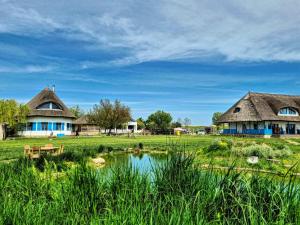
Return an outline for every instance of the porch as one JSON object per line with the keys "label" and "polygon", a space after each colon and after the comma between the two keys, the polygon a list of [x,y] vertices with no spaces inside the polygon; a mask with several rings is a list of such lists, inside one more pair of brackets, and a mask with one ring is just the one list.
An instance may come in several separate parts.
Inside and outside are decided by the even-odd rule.
{"label": "porch", "polygon": [[273,135],[273,133],[272,129],[268,129],[266,128],[264,129],[245,129],[241,130],[235,129],[224,129],[222,134],[225,135],[271,135],[269,136]]}

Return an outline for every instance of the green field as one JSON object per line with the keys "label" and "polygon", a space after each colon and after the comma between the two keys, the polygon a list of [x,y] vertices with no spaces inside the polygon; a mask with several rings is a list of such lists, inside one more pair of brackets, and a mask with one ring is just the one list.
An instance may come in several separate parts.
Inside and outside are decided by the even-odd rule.
{"label": "green field", "polygon": [[[300,155],[300,139],[259,139],[210,136],[164,136],[112,137],[102,137],[68,137],[50,140],[46,139],[22,139],[8,140],[0,142],[0,154],[2,163],[0,163],[0,224],[148,224],[286,224],[300,224],[300,192],[299,177],[292,174],[299,172],[297,165]],[[132,168],[131,164],[127,162],[104,169],[95,168],[90,159],[100,156],[114,157],[126,150],[139,147],[143,146],[143,152],[169,151],[169,156],[164,156],[165,163],[152,169],[151,175]],[[40,146],[51,142],[56,146],[64,143],[66,150],[62,155],[30,160],[23,158],[23,145]],[[246,163],[247,155],[259,155],[259,164],[253,165]],[[249,172],[236,172],[238,168],[253,169]],[[233,165],[235,168],[225,169]],[[267,161],[270,157],[274,161]]]}
{"label": "green field", "polygon": [[297,165],[300,159],[300,139],[283,139],[241,138],[228,137],[223,139],[230,140],[236,145],[241,143],[245,143],[249,146],[254,145],[260,145],[264,144],[272,146],[282,145],[290,149],[291,154],[287,156],[275,157],[273,161],[267,159],[262,157],[258,165],[249,165],[246,161],[246,156],[233,154],[229,151],[219,150],[208,153],[204,150],[215,140],[221,138],[217,136],[149,136],[125,137],[126,136],[116,137],[101,136],[97,137],[73,137],[57,138],[50,140],[46,138],[33,138],[29,139],[25,138],[21,139],[13,139],[0,142],[0,161],[4,162],[16,159],[23,156],[23,147],[26,143],[31,146],[41,146],[51,142],[56,146],[63,144],[66,151],[71,151],[82,152],[96,149],[101,145],[110,146],[116,150],[121,151],[130,148],[135,148],[139,143],[143,144],[145,149],[150,150],[157,150],[166,151],[171,147],[176,146],[182,150],[188,151],[196,154],[196,158],[199,164],[203,165],[207,165],[212,163],[216,166],[226,167],[234,164],[236,167],[257,169],[275,171],[282,173],[286,172],[294,165],[293,172],[300,172]]}

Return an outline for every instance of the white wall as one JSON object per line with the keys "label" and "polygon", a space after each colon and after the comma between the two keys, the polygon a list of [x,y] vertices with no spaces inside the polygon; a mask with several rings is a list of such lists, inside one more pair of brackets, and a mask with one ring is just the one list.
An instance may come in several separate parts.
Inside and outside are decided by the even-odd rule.
{"label": "white wall", "polygon": [[67,123],[68,123],[72,124],[73,120],[69,118],[51,117],[31,117],[28,119],[28,123],[33,122],[39,123],[40,122],[62,123],[65,123],[64,128],[64,130],[53,131],[47,130],[49,131],[22,131],[18,132],[19,135],[24,136],[30,137],[39,136],[50,136],[52,133],[55,137],[58,134],[71,135],[72,133],[72,131],[71,130],[67,130]]}
{"label": "white wall", "polygon": [[0,123],[0,140],[3,140],[4,138],[4,128],[3,124]]}

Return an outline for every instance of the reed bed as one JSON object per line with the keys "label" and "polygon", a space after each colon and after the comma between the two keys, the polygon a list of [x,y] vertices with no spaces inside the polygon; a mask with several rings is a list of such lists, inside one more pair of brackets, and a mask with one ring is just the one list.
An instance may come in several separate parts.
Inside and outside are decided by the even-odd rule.
{"label": "reed bed", "polygon": [[300,192],[299,184],[296,178],[288,175],[284,178],[274,177],[262,177],[255,173],[251,174],[237,173],[229,169],[227,173],[220,173],[199,169],[194,162],[194,156],[180,152],[172,154],[164,164],[153,169],[149,174],[140,172],[129,164],[124,167],[115,167],[109,173],[89,167],[85,161],[81,161],[77,167],[61,174],[57,173],[55,161],[50,161],[44,165],[42,173],[37,169],[35,163],[24,159],[8,164],[0,166],[0,224],[148,224],[250,224],[300,224]]}

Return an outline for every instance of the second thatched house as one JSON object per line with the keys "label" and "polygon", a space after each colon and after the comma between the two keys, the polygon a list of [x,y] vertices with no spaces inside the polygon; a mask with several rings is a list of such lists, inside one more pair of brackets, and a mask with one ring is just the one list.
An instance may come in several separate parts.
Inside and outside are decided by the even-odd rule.
{"label": "second thatched house", "polygon": [[[87,114],[83,116],[74,121],[74,129],[77,134],[82,135],[96,135],[100,133],[104,133],[108,132],[108,130],[100,129],[100,127],[93,123],[89,122]],[[125,124],[124,125],[123,129],[114,129],[113,128],[112,133],[117,134],[134,133],[137,133],[138,131],[137,126],[137,122],[133,120],[131,120],[131,121]]]}
{"label": "second thatched house", "polygon": [[300,134],[300,96],[296,96],[275,94],[269,94],[248,92],[249,93],[232,106],[228,111],[223,114],[219,120],[219,123],[225,123],[229,124],[229,129],[224,129],[223,134],[238,135],[242,134],[245,135],[261,135],[265,136],[280,135],[293,135]]}

